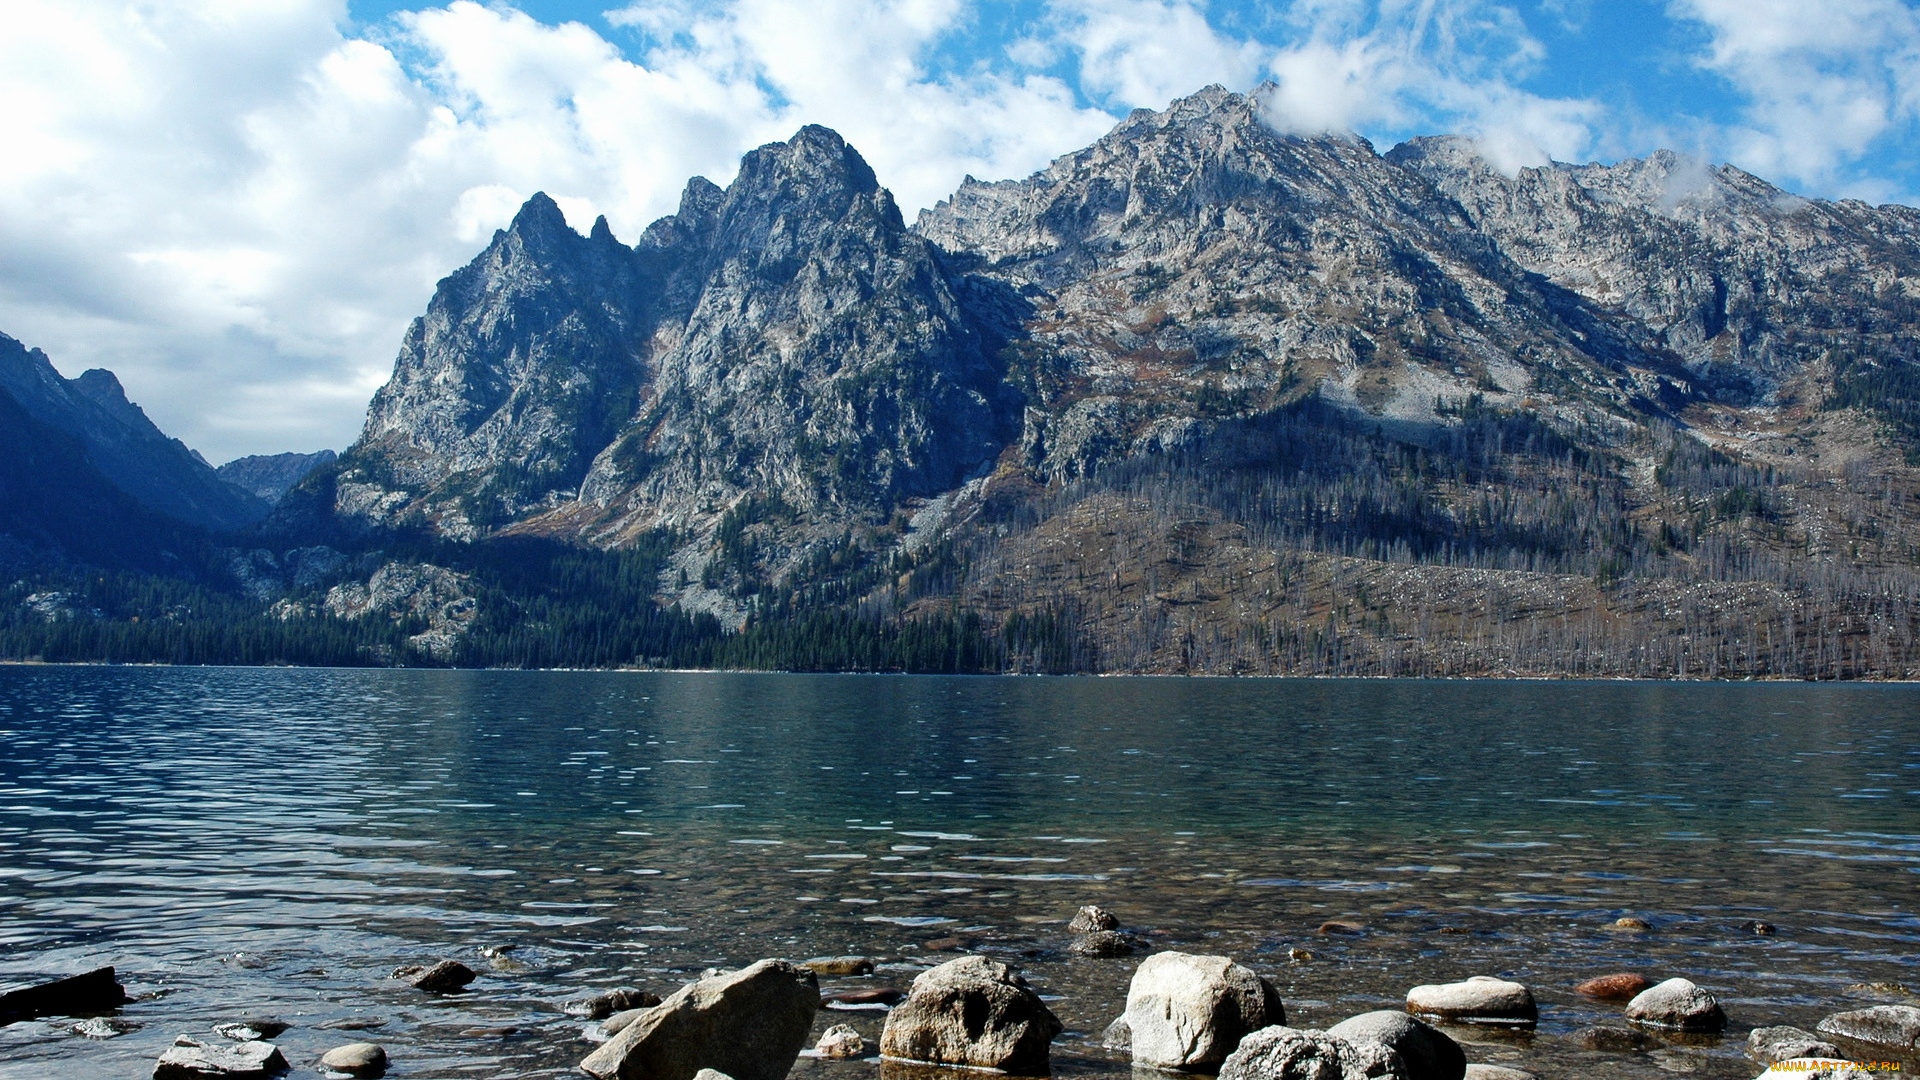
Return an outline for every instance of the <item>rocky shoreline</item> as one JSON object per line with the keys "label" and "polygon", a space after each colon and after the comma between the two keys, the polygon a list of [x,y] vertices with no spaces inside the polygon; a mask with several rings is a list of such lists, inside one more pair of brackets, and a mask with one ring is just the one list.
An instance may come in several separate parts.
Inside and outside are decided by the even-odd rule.
{"label": "rocky shoreline", "polygon": [[[888,1080],[927,1080],[957,1070],[1037,1077],[1060,1073],[1051,1056],[1064,1024],[1014,964],[969,953],[936,965],[903,957],[835,956],[799,961],[765,959],[738,969],[710,969],[666,996],[627,986],[571,1000],[564,1011],[585,1023],[578,1069],[598,1080],[784,1080],[797,1064],[874,1063]],[[1496,1061],[1474,1061],[1488,1045],[1525,1046],[1543,1014],[1532,987],[1512,979],[1484,975],[1408,987],[1402,1009],[1370,1009],[1321,1028],[1290,1026],[1287,1004],[1272,981],[1230,958],[1161,948],[1136,963],[1123,1008],[1096,1044],[1141,1074],[1199,1074],[1230,1080],[1549,1080],[1569,1073],[1505,1049]],[[1832,1012],[1809,1031],[1783,1024],[1748,1028],[1743,1047],[1763,1078],[1799,1077],[1852,1080],[1920,1068],[1920,1008],[1903,1004]],[[411,1075],[403,1043],[343,1042],[308,1060],[292,1061],[274,1041],[295,1026],[277,1018],[241,1017],[180,1035],[152,1067],[155,1080],[321,1075],[336,1078]],[[1581,999],[1619,1008],[1619,1020],[1584,1026],[1570,1035],[1586,1051],[1620,1055],[1739,1038],[1740,1022],[1714,994],[1679,975],[1657,982],[1639,972],[1612,972],[1570,987]],[[59,1016],[88,1040],[112,1039],[142,1025],[123,1013],[140,1011],[109,967],[0,994],[0,1023]],[[1069,925],[1069,955],[1116,960],[1146,951],[1145,944],[1098,907],[1083,907]],[[482,975],[456,959],[394,970],[391,980],[429,998],[458,995]],[[337,1032],[379,1028],[385,1021],[347,1019],[314,1025]],[[861,1015],[881,1023],[876,1039],[849,1022]],[[481,950],[498,963],[512,948]],[[1772,927],[1756,922],[1748,931],[1765,936]],[[910,986],[888,985],[911,972]]]}

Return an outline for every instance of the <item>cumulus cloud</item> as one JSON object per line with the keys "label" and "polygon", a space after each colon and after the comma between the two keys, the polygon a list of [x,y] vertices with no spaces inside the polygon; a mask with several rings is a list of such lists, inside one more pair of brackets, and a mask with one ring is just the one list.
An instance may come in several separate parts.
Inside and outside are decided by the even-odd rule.
{"label": "cumulus cloud", "polygon": [[1742,123],[1716,135],[1717,148],[1752,172],[1871,198],[1901,194],[1887,180],[1855,175],[1851,168],[1875,148],[1893,140],[1909,138],[1920,113],[1920,12],[1901,0],[1830,0],[1816,5],[1783,0],[1671,0],[1669,14],[1704,28],[1708,40],[1695,63],[1727,81],[1746,101]]}

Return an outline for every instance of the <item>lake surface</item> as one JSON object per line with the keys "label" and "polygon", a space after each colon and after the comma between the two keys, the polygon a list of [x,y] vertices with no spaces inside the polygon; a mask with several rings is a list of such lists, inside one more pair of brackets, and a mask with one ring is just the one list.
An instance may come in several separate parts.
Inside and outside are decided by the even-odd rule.
{"label": "lake surface", "polygon": [[[1106,679],[0,667],[0,983],[114,964],[138,1000],[119,1015],[142,1026],[114,1040],[87,1040],[56,1018],[0,1027],[0,1078],[142,1078],[174,1036],[244,1015],[274,1015],[298,1025],[277,1040],[303,1076],[326,1047],[370,1037],[389,1048],[396,1077],[569,1077],[591,1046],[562,1003],[623,983],[666,994],[707,967],[855,952],[894,960],[871,978],[822,980],[825,989],[904,985],[954,937],[1025,972],[1068,1026],[1054,1047],[1057,1074],[1126,1077],[1128,1062],[1097,1046],[1138,960],[1072,957],[1065,922],[1082,903],[1104,905],[1153,947],[1231,955],[1274,980],[1296,1026],[1323,1027],[1368,1008],[1399,1007],[1410,985],[1492,973],[1529,982],[1543,1006],[1538,1032],[1504,1037],[1456,1028],[1472,1059],[1517,1064],[1547,1077],[1754,1076],[1741,1051],[1746,1029],[1911,997],[1873,983],[1920,987],[1920,688],[1888,686]],[[1569,992],[1576,980],[1617,970],[1692,977],[1723,999],[1734,1030],[1627,1055],[1583,1051],[1571,1033],[1620,1014]],[[398,965],[459,958],[482,972],[468,993],[433,998],[386,978]],[[878,1063],[801,1062],[796,1078],[870,1080]],[[848,1020],[876,1041],[881,1014],[823,1012],[821,1025]],[[371,1034],[320,1027],[348,1019],[384,1021]],[[1650,920],[1650,934],[1609,929],[1624,914]],[[1329,919],[1360,924],[1355,937],[1315,933]],[[1778,925],[1770,938],[1741,929],[1755,919]],[[495,963],[480,947],[517,946]]]}

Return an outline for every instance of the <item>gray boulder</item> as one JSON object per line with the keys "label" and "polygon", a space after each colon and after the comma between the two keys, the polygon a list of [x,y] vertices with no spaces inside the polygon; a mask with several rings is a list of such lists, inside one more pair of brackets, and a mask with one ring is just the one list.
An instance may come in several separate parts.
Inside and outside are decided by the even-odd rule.
{"label": "gray boulder", "polygon": [[654,1007],[644,1010],[581,1063],[582,1070],[602,1080],[691,1080],[703,1069],[715,1069],[737,1080],[783,1080],[805,1044],[819,1005],[818,980],[812,972],[781,960],[762,960],[738,971],[704,978],[687,985]]}
{"label": "gray boulder", "polygon": [[376,1077],[383,1074],[388,1064],[388,1057],[384,1048],[377,1044],[361,1042],[348,1044],[330,1049],[322,1057],[319,1063],[322,1069],[346,1074],[356,1077]]}
{"label": "gray boulder", "polygon": [[1769,1065],[1780,1061],[1802,1058],[1837,1059],[1842,1057],[1841,1050],[1812,1033],[1790,1026],[1754,1028],[1747,1038],[1747,1053],[1758,1062]]}
{"label": "gray boulder", "polygon": [[1726,1027],[1727,1019],[1719,1003],[1711,994],[1684,978],[1672,978],[1651,987],[1633,998],[1626,1007],[1625,1015],[1628,1020],[1648,1026],[1691,1032],[1718,1032]]}
{"label": "gray boulder", "polygon": [[1285,1022],[1284,1008],[1278,992],[1257,974],[1225,957],[1167,951],[1148,957],[1137,969],[1129,987],[1125,1017],[1130,1030],[1132,1056],[1136,1063],[1164,1069],[1203,1069],[1221,1064],[1248,1033]]}
{"label": "gray boulder", "polygon": [[1265,1027],[1246,1036],[1220,1066],[1219,1080],[1412,1080],[1397,1052],[1386,1045],[1371,1041],[1355,1043],[1322,1032],[1295,1029],[1277,1025]]}
{"label": "gray boulder", "polygon": [[1357,1015],[1328,1028],[1326,1034],[1352,1042],[1372,1041],[1388,1046],[1401,1058],[1410,1080],[1462,1080],[1467,1066],[1464,1051],[1453,1039],[1431,1026],[1402,1012],[1383,1010]]}
{"label": "gray boulder", "polygon": [[1016,1075],[1041,1076],[1050,1073],[1050,1043],[1063,1027],[1026,981],[1005,964],[978,956],[966,956],[925,971],[914,980],[907,998],[888,1015],[880,1040],[881,1056],[898,1060],[999,1070]]}
{"label": "gray boulder", "polygon": [[232,1078],[238,1080],[271,1076],[288,1070],[288,1063],[277,1047],[263,1041],[210,1043],[182,1034],[159,1059],[153,1073],[154,1080],[205,1080],[209,1078]]}
{"label": "gray boulder", "polygon": [[1816,1029],[1821,1034],[1861,1044],[1899,1056],[1920,1049],[1920,1008],[1903,1005],[1882,1005],[1836,1014],[1821,1021]]}
{"label": "gray boulder", "polygon": [[1530,1025],[1537,1021],[1538,1009],[1529,988],[1519,983],[1486,976],[1474,976],[1462,982],[1420,985],[1410,989],[1407,995],[1407,1010],[1413,1013],[1461,1023]]}

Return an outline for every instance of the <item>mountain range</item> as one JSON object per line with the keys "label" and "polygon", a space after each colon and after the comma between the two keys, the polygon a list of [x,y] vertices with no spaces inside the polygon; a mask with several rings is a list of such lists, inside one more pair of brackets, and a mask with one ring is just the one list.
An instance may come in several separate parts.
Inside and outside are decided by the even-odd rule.
{"label": "mountain range", "polygon": [[[370,407],[362,438],[339,456],[213,470],[148,424],[104,371],[64,381],[45,363],[0,355],[0,386],[142,511],[215,534],[194,573],[205,587],[247,597],[276,625],[381,626],[362,654],[380,662],[652,664],[1100,671],[1912,677],[1920,672],[1920,210],[1798,198],[1744,172],[1663,152],[1622,163],[1498,170],[1465,138],[1418,138],[1382,154],[1358,136],[1288,136],[1267,123],[1262,96],[1213,88],[1128,120],[1028,179],[966,183],[910,226],[866,162],[834,132],[814,126],[748,154],[728,187],[693,178],[674,212],[625,245],[601,218],[582,236],[538,193],[471,263],[443,280]],[[556,628],[592,625],[590,650]]]}

